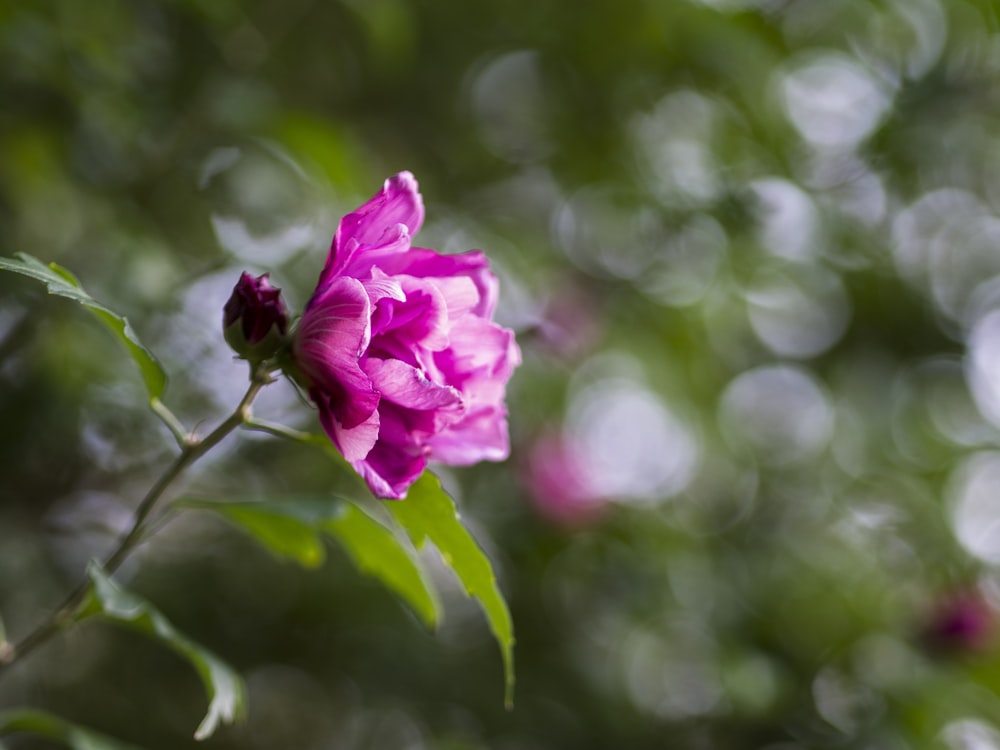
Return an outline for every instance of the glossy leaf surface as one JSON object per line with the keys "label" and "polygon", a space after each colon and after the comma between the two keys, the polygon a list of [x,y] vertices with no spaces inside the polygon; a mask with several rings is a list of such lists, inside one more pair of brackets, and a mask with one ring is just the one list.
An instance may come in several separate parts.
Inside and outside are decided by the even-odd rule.
{"label": "glossy leaf surface", "polygon": [[440,482],[431,472],[427,472],[409,489],[406,500],[386,504],[392,514],[408,532],[415,545],[420,548],[430,541],[438,549],[444,561],[456,574],[468,595],[477,600],[486,616],[491,630],[501,650],[505,676],[505,701],[508,707],[512,706],[515,677],[513,659],[514,634],[510,612],[498,585],[490,560],[463,524],[453,501],[441,486]]}
{"label": "glossy leaf surface", "polygon": [[90,296],[71,272],[55,263],[45,264],[27,253],[18,253],[16,258],[0,257],[0,269],[15,272],[44,283],[49,293],[76,301],[91,311],[126,347],[139,369],[145,383],[151,401],[159,400],[166,386],[166,374],[155,356],[140,341],[126,318]]}
{"label": "glossy leaf surface", "polygon": [[218,502],[198,500],[183,500],[178,505],[212,511],[246,532],[279,558],[289,559],[307,568],[317,568],[326,557],[322,537],[330,537],[338,542],[361,572],[379,580],[407,603],[427,627],[435,628],[441,616],[439,599],[406,536],[377,521],[353,503],[332,498],[294,498],[264,502]]}
{"label": "glossy leaf surface", "polygon": [[90,596],[79,616],[98,615],[131,628],[160,641],[188,660],[196,670],[201,678],[210,702],[205,716],[195,732],[195,738],[201,740],[211,736],[222,723],[231,723],[242,718],[246,712],[246,691],[242,678],[227,664],[218,657],[177,630],[163,614],[147,601],[121,587],[110,578],[95,561],[87,568],[92,585]]}
{"label": "glossy leaf surface", "polygon": [[[43,711],[32,709],[14,709],[0,713],[0,736],[17,733],[31,734],[60,742],[75,750],[141,750],[137,746],[119,741],[97,732],[82,727]],[[0,750],[7,746],[0,742]]]}

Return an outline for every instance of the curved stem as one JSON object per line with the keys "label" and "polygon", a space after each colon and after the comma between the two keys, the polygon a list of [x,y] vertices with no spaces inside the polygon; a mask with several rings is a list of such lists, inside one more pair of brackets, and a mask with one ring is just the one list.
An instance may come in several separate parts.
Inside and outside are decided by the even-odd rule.
{"label": "curved stem", "polygon": [[255,418],[250,418],[242,425],[246,430],[261,432],[275,436],[299,442],[314,444],[323,444],[327,440],[324,436],[299,430],[279,424]]}
{"label": "curved stem", "polygon": [[149,405],[154,414],[161,420],[170,431],[178,446],[182,449],[187,445],[190,439],[190,435],[176,416],[164,405],[160,399],[155,397],[150,400]]}
{"label": "curved stem", "polygon": [[[272,381],[265,369],[252,373],[251,383],[236,409],[220,424],[203,439],[189,438],[181,447],[181,452],[152,485],[137,507],[131,526],[102,564],[105,571],[110,574],[117,570],[124,561],[143,539],[146,528],[145,523],[158,501],[169,487],[187,468],[217,445],[230,433],[250,419],[250,406],[264,385]],[[0,643],[0,675],[13,664],[46,642],[70,622],[91,588],[89,582],[83,582],[72,592],[47,620],[16,644]]]}

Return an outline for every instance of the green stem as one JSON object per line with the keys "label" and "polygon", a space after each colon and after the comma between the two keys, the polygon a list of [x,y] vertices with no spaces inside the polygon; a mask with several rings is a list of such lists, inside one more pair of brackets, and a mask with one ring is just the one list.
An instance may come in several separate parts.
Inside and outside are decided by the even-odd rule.
{"label": "green stem", "polygon": [[[234,411],[205,438],[186,437],[181,443],[181,452],[152,485],[137,507],[131,527],[101,565],[109,575],[117,570],[144,537],[148,517],[163,494],[186,469],[217,445],[230,433],[243,424],[250,421],[250,408],[253,401],[264,386],[272,381],[266,370],[261,369],[253,373],[250,386]],[[16,644],[4,643],[0,653],[0,674],[16,662],[42,645],[73,621],[90,588],[89,582],[84,582],[73,591],[48,619]]]}
{"label": "green stem", "polygon": [[313,433],[298,430],[284,425],[254,418],[246,420],[243,426],[246,430],[261,432],[275,436],[284,438],[299,442],[314,444],[322,444],[327,440],[324,436]]}
{"label": "green stem", "polygon": [[177,417],[164,405],[160,399],[153,397],[150,402],[150,408],[154,413],[167,427],[175,439],[179,447],[182,449],[191,441],[191,436]]}

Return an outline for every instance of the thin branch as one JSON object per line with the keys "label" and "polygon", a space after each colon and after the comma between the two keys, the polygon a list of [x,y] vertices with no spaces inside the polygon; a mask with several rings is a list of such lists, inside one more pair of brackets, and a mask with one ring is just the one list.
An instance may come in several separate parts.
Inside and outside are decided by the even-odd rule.
{"label": "thin branch", "polygon": [[154,398],[150,400],[150,407],[153,412],[164,424],[170,431],[178,445],[183,450],[191,440],[191,435],[172,411],[158,398]]}
{"label": "thin branch", "polygon": [[326,442],[326,437],[313,433],[302,431],[280,424],[254,418],[250,418],[243,424],[243,428],[252,431],[256,431],[300,442],[315,444]]}
{"label": "thin branch", "polygon": [[[103,562],[103,568],[109,574],[117,570],[138,544],[146,538],[146,521],[158,501],[169,487],[186,469],[218,444],[239,426],[250,421],[250,407],[260,390],[272,380],[266,371],[260,370],[252,374],[251,383],[236,409],[217,427],[203,439],[187,435],[180,444],[181,452],[152,485],[137,507],[130,530],[123,536],[116,547]],[[90,582],[84,582],[77,587],[53,613],[50,617],[18,643],[12,644],[5,641],[0,649],[0,674],[21,658],[29,654],[71,623],[90,589]]]}

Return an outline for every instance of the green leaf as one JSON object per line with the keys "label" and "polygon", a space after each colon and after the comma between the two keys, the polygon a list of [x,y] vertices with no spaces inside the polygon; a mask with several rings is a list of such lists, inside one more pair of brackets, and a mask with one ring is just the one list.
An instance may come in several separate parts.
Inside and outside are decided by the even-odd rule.
{"label": "green leaf", "polygon": [[127,319],[88,295],[74,275],[66,269],[54,263],[47,265],[27,253],[18,253],[16,258],[0,257],[0,269],[15,272],[37,280],[45,284],[50,294],[66,297],[87,307],[126,347],[137,365],[144,380],[151,402],[161,398],[166,385],[166,374],[157,359],[139,340]]}
{"label": "green leaf", "polygon": [[352,503],[335,498],[306,497],[254,502],[218,502],[190,499],[179,500],[175,505],[212,511],[249,534],[279,558],[289,559],[308,568],[319,567],[325,556],[323,537],[329,537],[340,543],[359,571],[377,579],[403,599],[429,628],[434,628],[440,619],[441,607],[439,599],[412,546],[406,537],[371,517]]}
{"label": "green leaf", "polygon": [[0,713],[0,736],[17,732],[31,733],[64,743],[75,750],[140,750],[137,746],[118,741],[100,733],[79,726],[43,711],[32,709],[15,709]]}
{"label": "green leaf", "polygon": [[221,502],[186,499],[176,502],[175,507],[185,507],[212,511],[247,533],[280,559],[289,559],[306,568],[318,568],[325,559],[325,549],[321,534],[316,528],[317,521],[309,516],[314,512],[321,512],[318,508],[314,510],[303,504],[286,507],[281,503],[245,502]]}
{"label": "green leaf", "polygon": [[456,574],[467,593],[479,602],[501,651],[505,676],[505,704],[509,709],[513,704],[514,675],[513,652],[514,641],[512,620],[506,603],[499,589],[490,561],[462,523],[453,501],[442,488],[438,479],[428,471],[408,490],[406,500],[385,503],[391,513],[407,531],[416,546],[421,548],[430,540],[438,550],[444,561]]}
{"label": "green leaf", "polygon": [[88,574],[93,584],[89,599],[78,617],[97,614],[160,640],[192,663],[203,682],[210,701],[208,709],[194,736],[198,741],[212,735],[221,722],[230,723],[244,717],[246,710],[246,691],[242,679],[231,667],[209,651],[182,634],[151,604],[140,597],[121,588],[109,577],[97,563],[92,561],[88,567]]}
{"label": "green leaf", "polygon": [[427,627],[433,629],[441,619],[441,604],[436,591],[411,547],[405,541],[353,504],[344,504],[344,511],[338,518],[325,521],[321,528],[342,545],[361,572],[377,578],[385,585],[406,600]]}

